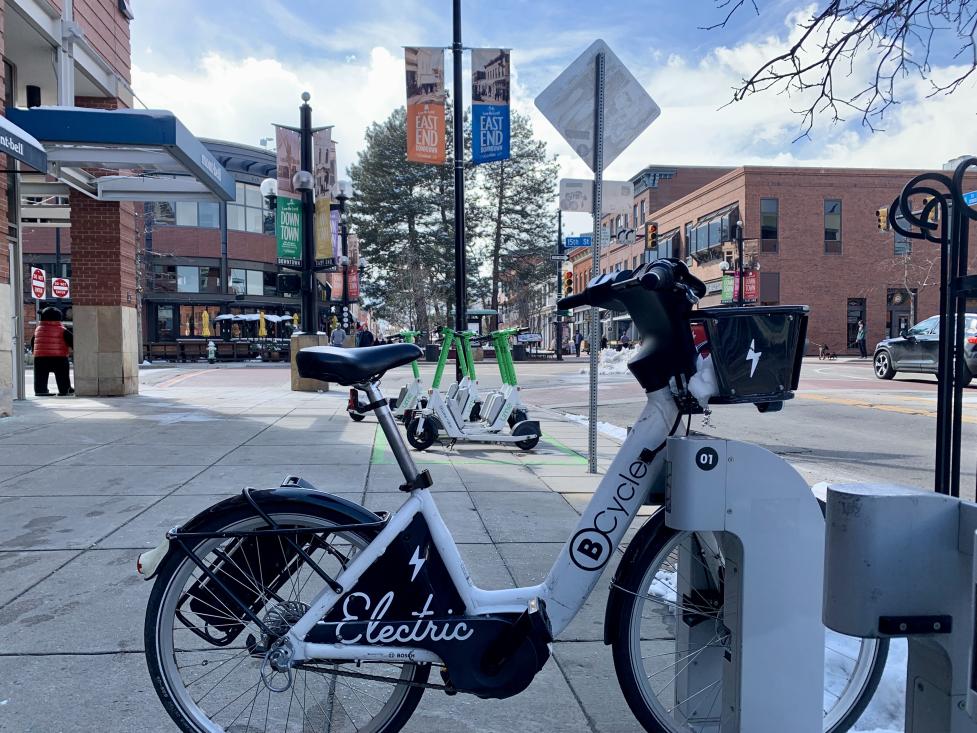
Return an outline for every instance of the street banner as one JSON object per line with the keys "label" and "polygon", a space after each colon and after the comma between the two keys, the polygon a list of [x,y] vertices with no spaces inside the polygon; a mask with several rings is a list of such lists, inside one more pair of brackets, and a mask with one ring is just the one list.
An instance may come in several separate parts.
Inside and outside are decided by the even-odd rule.
{"label": "street banner", "polygon": [[46,298],[46,277],[45,272],[43,269],[35,267],[31,267],[31,288],[33,297],[38,300]]}
{"label": "street banner", "polygon": [[334,258],[331,210],[331,200],[328,195],[320,195],[315,202],[314,225],[315,255],[315,267],[327,266]]}
{"label": "street banner", "polygon": [[360,292],[358,274],[358,268],[354,267],[349,267],[347,274],[347,296],[350,301],[354,301],[359,298]]}
{"label": "street banner", "polygon": [[313,132],[313,173],[315,185],[314,190],[317,202],[319,197],[331,197],[337,183],[336,143],[331,139],[331,127]]}
{"label": "street banner", "polygon": [[56,277],[51,279],[51,290],[53,298],[64,299],[70,299],[70,282],[68,278]]}
{"label": "street banner", "polygon": [[[728,272],[723,275],[722,282],[721,303],[732,303],[737,302],[739,293],[739,275],[735,272]],[[743,277],[744,303],[756,303],[758,300],[759,280],[757,271],[753,270],[742,273]]]}
{"label": "street banner", "polygon": [[279,194],[277,201],[276,219],[277,257],[278,264],[287,267],[298,268],[302,267],[302,206],[300,200]]}
{"label": "street banner", "polygon": [[441,164],[445,163],[445,116],[444,57],[442,48],[418,47],[406,47],[405,52],[407,102],[407,157],[410,162]]}
{"label": "street banner", "polygon": [[472,49],[472,161],[476,164],[498,161],[508,159],[510,154],[510,51],[502,49]]}
{"label": "street banner", "polygon": [[276,156],[278,187],[278,194],[296,194],[292,184],[292,177],[300,169],[300,137],[299,132],[276,125]]}

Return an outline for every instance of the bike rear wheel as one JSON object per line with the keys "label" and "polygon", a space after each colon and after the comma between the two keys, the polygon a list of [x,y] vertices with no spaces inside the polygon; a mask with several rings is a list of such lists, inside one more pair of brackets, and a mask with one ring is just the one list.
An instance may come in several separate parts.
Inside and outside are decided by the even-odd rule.
{"label": "bike rear wheel", "polygon": [[[644,551],[646,560],[635,564],[633,572],[617,580],[625,593],[617,623],[617,636],[613,641],[613,655],[619,683],[634,714],[646,729],[657,733],[718,733],[722,723],[722,673],[703,679],[701,674],[694,684],[680,691],[676,679],[698,661],[707,662],[709,655],[722,654],[729,643],[728,630],[723,623],[723,604],[714,597],[689,599],[678,592],[680,580],[689,581],[679,570],[679,552],[691,558],[691,573],[707,572],[706,563],[695,560],[703,555],[702,533],[680,532],[665,526],[662,516],[650,519],[661,524]],[[849,638],[826,629],[825,647],[824,732],[841,733],[854,725],[876,690],[887,659],[888,640]],[[682,649],[676,627],[684,613],[706,618],[701,625],[708,631]]]}
{"label": "bike rear wheel", "polygon": [[[150,596],[145,623],[146,656],[151,678],[164,707],[181,730],[191,733],[229,731],[304,733],[309,730],[381,733],[399,732],[416,708],[424,689],[411,683],[426,683],[430,665],[321,660],[288,673],[274,671],[266,662],[266,651],[273,643],[252,620],[243,617],[186,554],[175,551],[162,565]],[[295,623],[323,587],[323,580],[304,562],[292,556],[282,536],[264,536],[245,547],[240,539],[204,539],[192,549],[201,562],[241,596],[255,599],[252,609],[279,638]],[[315,541],[308,533],[291,535],[327,574],[334,577],[371,539],[362,533],[329,534]],[[216,517],[197,531],[208,532],[266,529],[268,524],[248,508]],[[323,528],[334,523],[303,510],[268,512],[277,525],[287,528]]]}

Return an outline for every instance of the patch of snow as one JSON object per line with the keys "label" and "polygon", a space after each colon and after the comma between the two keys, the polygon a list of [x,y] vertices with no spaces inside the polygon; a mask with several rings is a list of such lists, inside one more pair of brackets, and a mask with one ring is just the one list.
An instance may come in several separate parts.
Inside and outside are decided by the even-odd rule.
{"label": "patch of snow", "polygon": [[148,360],[143,360],[141,364],[141,365],[145,366],[149,366],[152,365],[152,362]]}
{"label": "patch of snow", "polygon": [[631,358],[637,351],[632,348],[627,348],[619,350],[607,348],[600,351],[598,357],[598,373],[607,375],[612,374],[628,374],[627,365]]}
{"label": "patch of snow", "polygon": [[[597,432],[617,440],[624,441],[627,436],[627,431],[626,429],[610,423],[598,421],[597,426]],[[572,422],[579,424],[585,427],[589,425],[589,419],[583,416],[570,413],[564,413],[564,416]]]}

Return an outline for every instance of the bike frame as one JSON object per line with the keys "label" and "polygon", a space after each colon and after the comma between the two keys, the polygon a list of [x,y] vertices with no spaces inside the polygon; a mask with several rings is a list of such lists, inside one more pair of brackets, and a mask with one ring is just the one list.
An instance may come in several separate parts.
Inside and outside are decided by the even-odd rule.
{"label": "bike frame", "polygon": [[[648,394],[646,405],[611,464],[575,528],[542,584],[499,590],[486,590],[476,587],[449,530],[439,512],[433,494],[427,489],[414,489],[403,505],[391,516],[383,530],[364,548],[335,580],[344,589],[352,589],[369,567],[384,553],[418,513],[423,516],[453,584],[464,603],[467,617],[504,613],[521,613],[538,601],[544,602],[554,639],[570,624],[593,590],[653,486],[664,482],[664,444],[678,417],[678,410],[669,387]],[[287,633],[294,660],[329,659],[440,662],[438,656],[426,650],[403,646],[348,644],[305,643],[304,638],[344,595],[325,588],[311,603],[310,608]],[[388,406],[381,406],[377,411],[379,421],[406,480],[413,481],[419,473],[407,445],[397,429]],[[377,386],[373,383],[361,386],[373,403],[383,398]]]}

